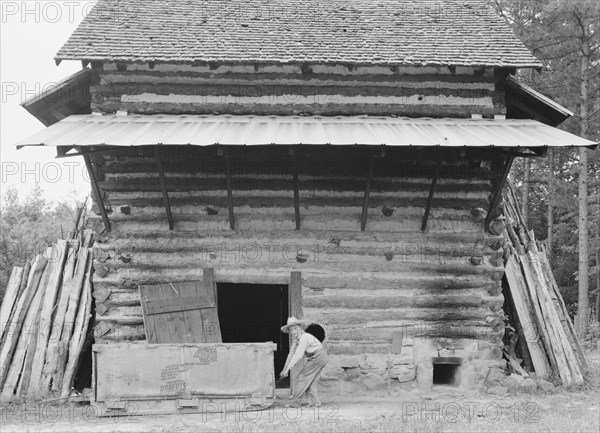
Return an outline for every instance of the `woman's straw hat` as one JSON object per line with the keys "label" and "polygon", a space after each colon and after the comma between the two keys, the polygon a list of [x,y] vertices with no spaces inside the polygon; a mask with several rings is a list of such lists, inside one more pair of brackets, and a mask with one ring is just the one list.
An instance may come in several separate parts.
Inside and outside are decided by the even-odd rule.
{"label": "woman's straw hat", "polygon": [[300,328],[304,328],[307,326],[307,322],[298,319],[292,316],[287,319],[287,324],[281,327],[281,331],[284,333],[288,333],[290,327],[296,325],[302,327]]}

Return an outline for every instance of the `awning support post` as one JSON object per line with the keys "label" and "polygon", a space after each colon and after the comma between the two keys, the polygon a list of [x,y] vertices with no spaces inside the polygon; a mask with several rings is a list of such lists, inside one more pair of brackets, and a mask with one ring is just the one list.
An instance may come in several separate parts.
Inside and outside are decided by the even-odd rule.
{"label": "awning support post", "polygon": [[516,156],[512,155],[509,155],[506,160],[496,189],[494,192],[486,217],[484,225],[485,230],[487,230],[491,221],[492,217],[492,212],[497,206],[501,197],[503,188],[505,184],[513,162]]}
{"label": "awning support post", "polygon": [[299,190],[299,175],[300,167],[297,161],[297,156],[294,150],[289,151],[293,154],[294,158],[293,186],[294,190],[294,197],[295,219],[295,229],[300,231],[301,226],[300,213]]}
{"label": "awning support post", "polygon": [[295,216],[295,220],[296,230],[300,230],[301,226],[300,214],[299,191],[299,183],[298,174],[296,171],[294,174],[294,196]]}
{"label": "awning support post", "polygon": [[361,231],[365,231],[367,222],[368,210],[368,206],[370,197],[371,187],[373,175],[375,155],[375,151],[371,149],[369,160],[369,168],[368,172],[367,179],[363,201],[361,220]]}
{"label": "awning support post", "polygon": [[101,215],[103,222],[104,227],[106,232],[111,232],[111,226],[103,200],[101,191],[98,184],[94,169],[91,162],[89,155],[83,155],[84,160],[90,179],[92,183],[92,193],[97,204],[98,204]]}
{"label": "awning support post", "polygon": [[[288,307],[289,315],[300,319],[304,318],[303,309],[302,282],[302,275],[300,271],[291,271],[288,292]],[[290,388],[293,393],[296,385],[298,370],[293,368],[290,372]],[[292,342],[292,335],[290,334],[289,338],[290,348],[293,347]]]}
{"label": "awning support post", "polygon": [[424,232],[427,228],[428,218],[429,218],[431,206],[433,199],[437,182],[439,177],[440,167],[440,163],[438,160],[436,163],[435,171],[430,188],[428,197],[422,222],[422,226],[421,228]]}
{"label": "awning support post", "polygon": [[160,157],[160,153],[159,146],[154,146],[155,153],[155,157],[159,176],[159,180],[162,193],[168,221],[169,230],[174,230],[174,222],[169,199],[163,167],[162,162]]}
{"label": "awning support post", "polygon": [[234,209],[232,189],[231,173],[229,152],[226,150],[224,154],[226,173],[227,197],[228,201],[229,221],[231,230],[235,230]]}

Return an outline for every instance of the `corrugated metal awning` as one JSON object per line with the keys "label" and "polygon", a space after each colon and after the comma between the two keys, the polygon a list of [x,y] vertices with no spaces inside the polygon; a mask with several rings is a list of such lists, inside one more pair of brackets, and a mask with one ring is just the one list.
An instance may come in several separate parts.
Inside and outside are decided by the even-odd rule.
{"label": "corrugated metal awning", "polygon": [[576,146],[595,146],[596,143],[533,120],[448,119],[374,117],[367,116],[329,117],[204,115],[118,115],[72,115],[18,143],[17,147],[41,145],[48,146],[87,146],[100,145],[123,146],[160,145],[295,145],[378,145],[401,146],[488,146],[511,147]]}

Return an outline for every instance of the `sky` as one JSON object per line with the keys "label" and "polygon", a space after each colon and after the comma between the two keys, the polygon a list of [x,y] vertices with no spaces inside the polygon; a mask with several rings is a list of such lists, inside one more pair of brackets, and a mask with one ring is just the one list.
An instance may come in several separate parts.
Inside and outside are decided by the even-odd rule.
{"label": "sky", "polygon": [[55,63],[54,56],[96,1],[36,1],[22,1],[0,0],[0,76],[1,89],[0,124],[0,194],[4,194],[8,186],[16,187],[21,197],[26,196],[37,183],[43,189],[45,197],[52,201],[67,200],[71,202],[84,199],[89,193],[89,183],[82,157],[55,159],[56,148],[30,147],[16,150],[15,143],[38,131],[44,129],[44,125],[20,106],[22,102],[81,69],[81,62],[63,61],[58,67]]}

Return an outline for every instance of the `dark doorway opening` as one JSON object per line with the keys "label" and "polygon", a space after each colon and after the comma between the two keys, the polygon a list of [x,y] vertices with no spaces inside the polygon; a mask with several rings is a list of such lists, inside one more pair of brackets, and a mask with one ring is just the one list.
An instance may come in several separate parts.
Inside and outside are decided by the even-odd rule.
{"label": "dark doorway opening", "polygon": [[[279,380],[279,374],[283,368],[289,351],[289,340],[287,335],[282,333],[280,328],[286,323],[288,315],[288,285],[281,285],[217,283],[218,313],[223,343],[230,343],[273,342],[277,344],[277,349],[274,355],[275,373],[276,380]],[[289,387],[289,379],[276,383],[277,387]]]}
{"label": "dark doorway opening", "polygon": [[433,358],[433,385],[443,385],[460,386],[460,369],[461,363],[459,359],[448,357],[450,358]]}

